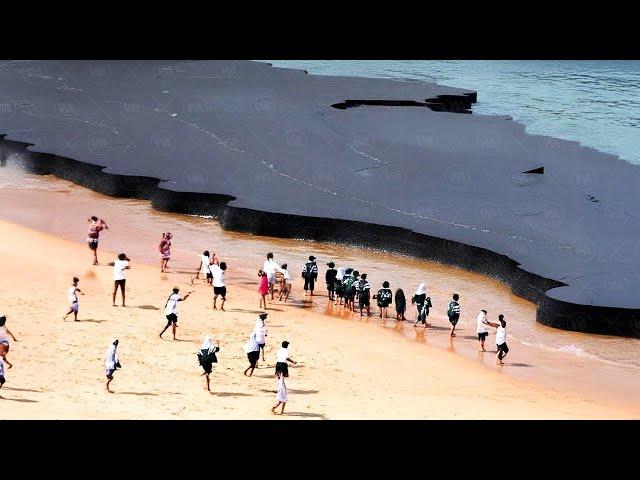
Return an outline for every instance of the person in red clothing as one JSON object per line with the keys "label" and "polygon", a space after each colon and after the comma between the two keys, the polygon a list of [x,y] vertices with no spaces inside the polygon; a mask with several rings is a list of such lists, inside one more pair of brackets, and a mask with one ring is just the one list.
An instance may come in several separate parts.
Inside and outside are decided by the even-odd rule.
{"label": "person in red clothing", "polygon": [[258,273],[260,280],[260,285],[258,291],[260,297],[260,304],[259,308],[267,309],[266,302],[266,296],[269,292],[269,288],[268,277],[266,273],[261,269]]}
{"label": "person in red clothing", "polygon": [[161,255],[161,273],[164,273],[165,269],[169,267],[167,265],[171,255],[170,248],[171,250],[171,243],[172,233],[163,233],[162,238],[159,244],[159,251]]}
{"label": "person in red clothing", "polygon": [[109,228],[105,221],[93,215],[88,221],[90,224],[88,230],[87,242],[88,246],[93,253],[93,265],[98,265],[97,250],[98,249],[99,235],[101,230]]}

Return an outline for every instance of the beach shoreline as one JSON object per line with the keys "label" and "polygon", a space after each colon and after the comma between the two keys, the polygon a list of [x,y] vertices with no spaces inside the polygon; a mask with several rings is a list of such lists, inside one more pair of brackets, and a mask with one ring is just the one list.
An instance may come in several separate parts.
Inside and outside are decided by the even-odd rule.
{"label": "beach shoreline", "polygon": [[[181,305],[184,315],[179,333],[187,342],[155,341],[163,323],[161,304],[174,283],[187,290],[190,253],[177,248],[174,254],[178,267],[162,276],[154,262],[132,259],[130,303],[134,306],[126,310],[126,318],[118,317],[123,310],[110,306],[111,268],[90,266],[87,246],[1,221],[0,233],[7,241],[2,247],[3,258],[8,258],[1,291],[10,327],[20,341],[12,345],[11,360],[16,366],[8,372],[8,382],[0,394],[17,400],[3,403],[6,418],[38,418],[44,404],[49,418],[272,418],[268,411],[274,398],[272,369],[255,371],[260,377],[258,388],[241,376],[247,359],[241,349],[253,325],[257,304],[257,280],[246,270],[229,274],[229,312],[222,315],[211,310],[209,288],[199,285],[193,298]],[[390,331],[411,326],[389,320],[384,328],[375,328],[376,316],[364,321],[330,310],[324,315],[306,307],[303,301],[286,306],[274,304],[269,317],[274,332],[292,342],[292,354],[302,365],[294,368],[289,384],[292,418],[638,418],[639,412],[632,399],[616,398],[610,404],[605,397],[583,395],[562,384],[553,389],[515,377],[485,365],[494,360],[494,354],[485,354],[483,361],[474,362],[429,344],[429,338],[444,336],[436,329],[413,339]],[[58,207],[51,199],[68,197],[68,193],[0,190],[0,194],[29,207],[20,223],[38,223],[29,215],[45,215],[58,225],[81,221],[64,201]],[[224,389],[228,396],[203,397],[203,386],[195,358],[195,349],[212,326],[221,339],[220,368],[212,376],[213,389]],[[103,399],[101,358],[112,335],[121,337],[124,369],[117,374],[112,386],[134,402]],[[81,300],[81,316],[95,321],[61,323],[71,275],[78,274],[88,293]],[[520,347],[510,354],[519,364],[556,369],[561,355],[531,354],[534,349]],[[127,252],[128,234],[113,228],[103,236],[110,253],[99,251],[101,263],[111,260],[118,249]],[[132,201],[109,199],[98,194],[85,192],[91,196],[96,210],[103,211]],[[54,265],[34,283],[33,272],[43,267],[33,252],[45,251]],[[180,409],[185,395],[196,397],[192,412]],[[53,381],[41,368],[44,364],[58,370]],[[54,338],[52,354],[37,342]],[[458,338],[457,345],[475,345],[474,340]],[[596,372],[593,361],[584,360],[584,368]],[[29,354],[23,347],[35,345],[35,353]],[[267,358],[275,353],[275,343],[271,343]],[[65,398],[81,406],[73,410]],[[175,216],[166,215],[168,225],[175,221]],[[181,389],[171,388],[172,377]],[[327,301],[322,296],[313,301]]]}

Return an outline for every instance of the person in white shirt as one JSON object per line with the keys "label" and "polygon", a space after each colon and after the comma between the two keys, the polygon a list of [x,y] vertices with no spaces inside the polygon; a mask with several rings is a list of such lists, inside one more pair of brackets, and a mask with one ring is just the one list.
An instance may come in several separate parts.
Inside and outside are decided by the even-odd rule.
{"label": "person in white shirt", "polygon": [[500,324],[489,323],[492,327],[497,328],[496,334],[497,356],[496,360],[496,364],[500,365],[504,365],[502,360],[505,358],[509,351],[506,341],[506,322],[504,319],[504,315],[500,314],[498,318],[500,323]]}
{"label": "person in white shirt", "polygon": [[110,393],[114,393],[109,388],[110,383],[113,379],[113,375],[117,369],[121,367],[118,356],[116,351],[119,343],[119,339],[113,339],[111,344],[108,348],[106,352],[105,359],[105,371],[107,379],[106,386],[106,390]]}
{"label": "person in white shirt", "polygon": [[179,295],[179,288],[175,287],[174,286],[172,294],[168,298],[165,307],[165,314],[167,321],[167,323],[165,327],[159,335],[161,339],[165,331],[172,325],[173,340],[176,340],[176,332],[178,317],[178,302],[186,300],[192,292],[189,292],[183,297]]}
{"label": "person in white shirt", "polygon": [[289,377],[288,368],[288,361],[294,364],[298,363],[289,357],[288,347],[290,343],[287,341],[282,341],[282,347],[276,353],[276,361],[275,374],[277,379],[281,375],[285,377]]}
{"label": "person in white shirt", "polygon": [[116,295],[119,286],[121,290],[122,300],[122,307],[125,307],[125,295],[126,279],[125,270],[130,268],[129,264],[130,260],[125,253],[120,253],[116,261],[109,264],[115,268],[113,269],[114,275],[114,287],[112,297],[114,308],[116,305]]}
{"label": "person in white shirt", "polygon": [[212,284],[212,275],[210,269],[212,262],[209,251],[204,251],[202,255],[200,255],[200,263],[197,269],[195,278],[191,279],[193,284],[193,280],[199,279],[200,273],[205,278],[208,284]]}
{"label": "person in white shirt", "polygon": [[84,295],[78,287],[79,280],[77,277],[73,277],[73,284],[69,290],[68,296],[70,307],[69,311],[62,317],[64,321],[72,312],[74,315],[74,321],[78,321],[77,317],[79,309],[79,304],[78,300],[77,293]]}
{"label": "person in white shirt", "polygon": [[12,368],[12,364],[8,361],[6,357],[9,352],[10,348],[9,335],[15,343],[17,340],[10,330],[6,327],[7,317],[4,315],[0,315],[0,358],[7,364],[8,368]]}
{"label": "person in white shirt", "polygon": [[269,291],[271,295],[271,300],[275,299],[274,298],[274,288],[276,281],[276,273],[280,268],[277,263],[273,259],[273,253],[269,252],[263,266],[262,270],[266,273],[268,282]]}
{"label": "person in white shirt", "polygon": [[[245,351],[247,355],[250,365],[244,372],[245,376],[252,376],[253,372],[256,367],[260,354],[260,348],[258,344],[256,338],[256,331],[252,332],[248,341],[245,347]],[[247,374],[250,371],[248,375]]]}
{"label": "person in white shirt", "polygon": [[267,313],[260,313],[259,317],[256,321],[254,328],[254,332],[256,335],[256,340],[262,353],[262,359],[265,363],[264,351],[266,342],[266,337],[267,335],[266,330],[265,321],[268,315]]}
{"label": "person in white shirt", "polygon": [[224,312],[224,306],[226,299],[226,294],[227,292],[224,277],[227,266],[226,262],[222,262],[218,265],[217,263],[210,265],[210,269],[212,277],[212,283],[214,295],[213,298],[213,309],[216,310],[217,308],[217,300],[218,296],[221,296],[222,302],[220,309]]}
{"label": "person in white shirt", "polygon": [[285,385],[284,375],[277,376],[277,388],[276,393],[277,399],[276,397],[278,403],[271,409],[274,414],[277,414],[275,410],[278,406],[282,405],[280,415],[284,414],[285,407],[288,400],[286,384]]}
{"label": "person in white shirt", "polygon": [[477,317],[477,331],[478,339],[480,343],[481,351],[486,352],[484,345],[486,338],[488,335],[488,331],[487,327],[489,323],[486,318],[487,312],[486,310],[481,310]]}
{"label": "person in white shirt", "polygon": [[[0,360],[0,390],[2,387],[6,382],[4,368],[4,362],[1,357]],[[0,400],[1,399],[4,397],[0,396]]]}
{"label": "person in white shirt", "polygon": [[292,282],[290,274],[288,270],[288,266],[285,262],[278,270],[282,273],[283,277],[283,283],[281,291],[279,298],[279,301],[283,301],[282,300],[283,295],[285,295],[284,301],[287,301],[292,288]]}

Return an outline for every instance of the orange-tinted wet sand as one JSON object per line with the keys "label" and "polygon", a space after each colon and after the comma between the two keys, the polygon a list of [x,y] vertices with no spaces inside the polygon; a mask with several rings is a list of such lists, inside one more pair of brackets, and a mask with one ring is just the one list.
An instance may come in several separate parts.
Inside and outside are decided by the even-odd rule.
{"label": "orange-tinted wet sand", "polygon": [[[156,212],[144,201],[109,198],[58,179],[47,179],[48,189],[0,188],[1,217],[66,240],[30,233],[11,224],[2,224],[3,248],[2,301],[10,318],[10,327],[21,341],[12,346],[11,359],[17,366],[8,372],[8,382],[1,395],[26,400],[4,408],[6,418],[131,418],[262,418],[275,396],[271,370],[263,370],[257,387],[242,376],[246,360],[241,348],[252,327],[258,302],[256,273],[267,251],[274,251],[277,262],[287,262],[295,280],[292,305],[274,304],[271,313],[271,358],[282,335],[292,341],[292,354],[303,359],[290,380],[290,409],[304,418],[542,418],[638,418],[640,397],[637,368],[524,345],[517,338],[559,349],[568,344],[611,360],[636,361],[637,340],[597,337],[550,329],[535,323],[535,305],[512,295],[507,287],[497,281],[449,267],[380,252],[305,241],[276,239],[226,232],[213,220]],[[368,273],[375,290],[384,279],[410,296],[419,281],[426,281],[434,304],[431,320],[435,327],[426,331],[390,320],[379,326],[377,317],[365,319],[328,305],[324,295],[305,303],[299,271],[310,252],[318,257],[322,276],[327,260]],[[214,250],[228,263],[229,311],[224,316],[211,310],[209,288],[199,285],[192,301],[185,301],[179,334],[186,342],[161,341],[156,337],[163,324],[162,311],[137,306],[160,308],[174,283],[187,288],[189,274],[198,264],[197,254],[204,249]],[[111,268],[90,266],[90,254],[84,243],[87,217],[94,214],[105,218],[112,228],[101,236],[100,262],[112,260],[105,252],[125,251],[134,261],[130,284],[132,308],[124,310],[110,307]],[[475,338],[475,316],[480,307],[488,310],[491,319],[503,312],[509,322],[511,352],[504,367],[495,367],[493,354],[478,354]],[[214,388],[235,389],[236,394],[215,399],[204,396],[194,352],[209,329],[221,339],[220,367],[213,377]],[[135,392],[136,380],[149,395],[127,395],[127,402],[105,398],[102,389],[102,358],[111,334],[121,337],[124,369],[114,380],[115,389]],[[69,277],[76,272],[88,294],[81,298],[81,316],[102,322],[62,323]],[[463,311],[458,337],[450,344],[445,311],[451,292],[460,292]],[[174,232],[171,274],[159,274],[157,244],[163,231]],[[26,386],[35,392],[11,391]],[[64,398],[74,398],[74,410]],[[48,364],[56,372],[47,376]],[[487,344],[494,350],[492,334]]]}

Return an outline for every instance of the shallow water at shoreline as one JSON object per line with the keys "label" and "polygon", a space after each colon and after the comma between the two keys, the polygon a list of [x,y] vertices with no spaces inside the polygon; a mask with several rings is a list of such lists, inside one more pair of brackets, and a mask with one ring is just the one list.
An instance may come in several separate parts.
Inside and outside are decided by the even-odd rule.
{"label": "shallow water at shoreline", "polygon": [[[509,337],[513,367],[508,373],[524,379],[539,381],[553,387],[558,386],[558,378],[568,380],[587,371],[593,378],[586,383],[581,380],[576,388],[592,389],[590,382],[610,382],[601,388],[603,395],[640,397],[640,389],[630,377],[636,378],[640,371],[640,340],[592,335],[556,330],[535,322],[535,305],[512,294],[509,288],[498,281],[456,268],[375,250],[304,240],[282,239],[224,231],[214,219],[160,212],[152,209],[148,201],[111,198],[54,177],[27,174],[11,164],[0,170],[0,200],[4,206],[0,213],[1,218],[77,242],[85,242],[86,218],[94,214],[104,217],[113,229],[101,235],[101,248],[113,251],[124,251],[136,262],[158,264],[157,244],[163,230],[174,233],[171,268],[177,272],[195,271],[199,262],[198,255],[204,249],[214,250],[231,266],[228,272],[229,298],[232,303],[234,283],[257,288],[257,273],[267,251],[273,251],[279,263],[288,263],[294,282],[291,305],[351,321],[367,322],[373,327],[380,325],[376,307],[372,307],[372,317],[366,318],[329,304],[325,295],[323,278],[326,262],[333,260],[339,266],[351,266],[367,274],[375,292],[383,280],[389,280],[393,290],[401,286],[409,298],[420,281],[426,281],[434,306],[430,319],[434,326],[426,332],[421,328],[413,328],[411,323],[398,323],[390,318],[379,327],[396,331],[416,341],[447,350],[494,368],[494,354],[478,354],[475,333],[475,315],[482,308],[488,310],[492,321],[502,312],[509,322]],[[320,295],[311,302],[303,300],[300,272],[307,255],[317,255],[321,273],[317,291]],[[450,342],[445,311],[452,292],[460,293],[463,312],[456,341]],[[494,350],[492,333],[488,341],[488,351]],[[411,320],[416,316],[410,306],[406,317]],[[272,306],[276,312],[280,307],[277,301]],[[524,355],[527,361],[518,361]],[[111,259],[100,258],[103,263]]]}

